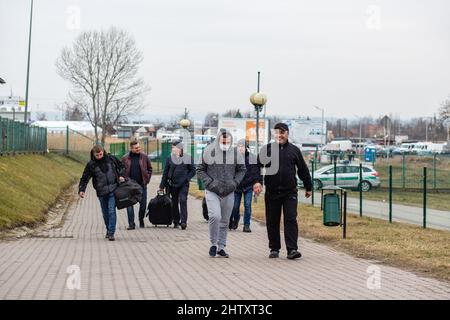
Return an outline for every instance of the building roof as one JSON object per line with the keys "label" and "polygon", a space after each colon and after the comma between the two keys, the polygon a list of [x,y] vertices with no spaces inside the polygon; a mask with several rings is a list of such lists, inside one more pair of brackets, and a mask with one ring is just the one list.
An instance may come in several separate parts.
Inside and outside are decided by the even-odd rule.
{"label": "building roof", "polygon": [[[68,126],[71,130],[83,132],[87,132],[94,131],[94,127],[92,125],[89,121],[36,121],[31,124],[35,126],[50,128],[51,129],[64,129]],[[97,130],[100,132],[103,131],[98,126]]]}

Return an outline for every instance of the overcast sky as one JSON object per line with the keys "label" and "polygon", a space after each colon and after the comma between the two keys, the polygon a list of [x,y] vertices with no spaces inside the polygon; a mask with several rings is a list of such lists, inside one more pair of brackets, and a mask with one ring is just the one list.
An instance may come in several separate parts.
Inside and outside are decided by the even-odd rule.
{"label": "overcast sky", "polygon": [[[242,0],[238,1],[224,0],[126,0],[34,0],[34,8],[30,86],[30,105],[33,111],[50,111],[67,97],[69,85],[56,74],[55,61],[63,47],[70,45],[79,32],[116,26],[124,29],[134,36],[138,47],[145,54],[140,73],[151,88],[144,113],[161,117],[181,113],[186,106],[195,117],[199,118],[209,111],[221,111],[231,108],[239,108],[244,111],[252,109],[248,96],[256,90],[257,70],[262,74],[261,90],[268,95],[267,113],[289,116],[307,115],[315,117],[322,114],[312,106],[317,105],[325,109],[325,116],[342,117],[389,114],[402,117],[431,116],[450,93],[450,0],[387,0],[383,1],[347,0],[302,1],[298,0]],[[12,88],[14,95],[25,96],[26,70],[30,0],[0,0],[0,76],[8,82],[0,90],[0,95],[7,95]]]}

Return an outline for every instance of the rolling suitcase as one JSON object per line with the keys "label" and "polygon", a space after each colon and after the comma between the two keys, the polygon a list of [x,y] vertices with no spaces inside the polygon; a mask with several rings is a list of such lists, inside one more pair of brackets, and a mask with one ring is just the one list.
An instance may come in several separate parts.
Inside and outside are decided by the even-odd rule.
{"label": "rolling suitcase", "polygon": [[169,194],[160,193],[158,192],[157,196],[149,202],[147,215],[149,219],[150,223],[156,226],[161,225],[166,225],[167,227],[171,225],[173,221],[172,212],[172,201]]}

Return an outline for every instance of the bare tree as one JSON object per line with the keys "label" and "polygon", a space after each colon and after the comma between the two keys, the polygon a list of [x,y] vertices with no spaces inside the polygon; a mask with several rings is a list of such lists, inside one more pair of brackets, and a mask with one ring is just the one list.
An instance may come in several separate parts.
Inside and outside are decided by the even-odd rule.
{"label": "bare tree", "polygon": [[45,112],[41,113],[39,111],[37,114],[37,121],[47,121],[47,117]]}
{"label": "bare tree", "polygon": [[[134,39],[126,32],[113,27],[105,31],[90,31],[81,33],[74,42],[72,46],[64,48],[56,62],[57,71],[60,76],[72,84],[72,90],[69,96],[72,102],[81,108],[93,126],[97,141],[104,143],[107,129],[111,127],[127,116],[138,113],[143,109],[143,95],[147,90],[142,79],[138,77],[138,68],[143,59],[142,54],[136,47]],[[99,139],[98,127],[102,129],[101,138]]]}
{"label": "bare tree", "polygon": [[208,127],[209,128],[213,127],[217,127],[218,125],[219,114],[211,112],[207,114],[206,115],[203,123],[204,127]]}
{"label": "bare tree", "polygon": [[450,95],[446,100],[442,102],[441,106],[439,109],[439,120],[442,122],[450,118]]}
{"label": "bare tree", "polygon": [[242,118],[242,114],[241,114],[239,109],[230,109],[221,115],[224,117],[235,118]]}
{"label": "bare tree", "polygon": [[68,102],[64,102],[63,104],[56,106],[57,109],[61,111],[63,116],[64,120],[69,121],[82,121],[86,119],[85,113],[83,111],[81,107],[77,104],[72,104]]}

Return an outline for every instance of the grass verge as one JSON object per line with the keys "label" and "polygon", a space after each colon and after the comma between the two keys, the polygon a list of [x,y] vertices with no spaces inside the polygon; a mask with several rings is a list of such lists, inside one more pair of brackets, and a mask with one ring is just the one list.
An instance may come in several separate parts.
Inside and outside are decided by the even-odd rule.
{"label": "grass verge", "polygon": [[32,227],[41,222],[45,221],[45,216],[48,209],[55,203],[62,191],[75,183],[81,175],[83,169],[83,165],[79,163],[60,155],[52,154],[46,155],[20,155],[12,157],[0,157],[0,231],[26,225]]}

